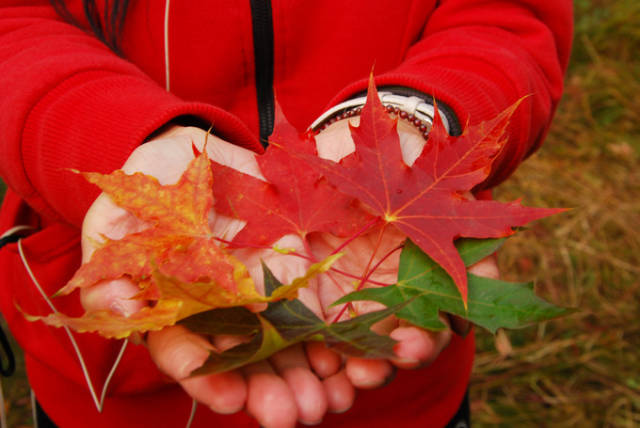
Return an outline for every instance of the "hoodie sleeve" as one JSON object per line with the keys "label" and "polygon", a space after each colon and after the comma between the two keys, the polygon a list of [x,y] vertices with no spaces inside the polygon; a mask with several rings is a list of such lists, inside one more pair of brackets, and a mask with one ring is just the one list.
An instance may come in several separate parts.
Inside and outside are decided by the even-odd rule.
{"label": "hoodie sleeve", "polygon": [[[492,118],[520,99],[524,100],[513,117],[508,131],[510,140],[497,160],[493,171],[484,186],[489,187],[501,182],[510,175],[521,161],[539,147],[547,132],[554,112],[562,92],[564,75],[568,62],[572,37],[572,2],[568,0],[523,0],[501,1],[471,0],[442,0],[427,20],[421,37],[412,45],[402,63],[397,68],[376,74],[377,87],[399,86],[410,88],[436,98],[452,108],[461,124],[481,122]],[[367,88],[366,79],[348,86],[332,100],[333,105]]]}
{"label": "hoodie sleeve", "polygon": [[93,36],[63,21],[47,0],[33,1],[14,1],[0,0],[0,114],[0,174],[10,187],[46,218],[79,226],[87,209],[99,191],[67,170],[74,169],[108,172],[120,167],[135,148],[155,130],[175,118],[189,114],[209,123],[225,124],[220,134],[251,148],[256,140],[238,118],[217,107],[202,103],[187,102],[166,91],[134,65],[116,55]]}

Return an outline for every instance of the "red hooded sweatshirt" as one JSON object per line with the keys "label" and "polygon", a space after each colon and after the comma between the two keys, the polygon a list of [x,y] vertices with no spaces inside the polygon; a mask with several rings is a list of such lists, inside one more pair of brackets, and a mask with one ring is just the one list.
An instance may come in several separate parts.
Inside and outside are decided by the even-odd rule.
{"label": "red hooded sweatshirt", "polygon": [[[561,93],[572,34],[572,0],[394,0],[310,1],[282,0],[235,2],[215,0],[200,2],[157,0],[131,0],[120,38],[121,57],[115,54],[92,34],[64,21],[47,0],[0,0],[0,174],[9,187],[0,216],[0,235],[17,224],[36,228],[21,242],[34,279],[30,277],[14,243],[0,249],[0,309],[25,352],[30,383],[45,411],[60,427],[186,427],[192,400],[156,369],[144,347],[129,344],[107,388],[103,411],[98,413],[66,331],[27,321],[16,309],[16,302],[26,313],[47,314],[51,311],[33,282],[35,278],[49,296],[65,284],[80,264],[79,229],[86,211],[99,192],[67,169],[108,172],[120,167],[134,149],[163,124],[178,118],[214,125],[217,135],[260,153],[260,129],[266,132],[274,89],[288,119],[302,131],[327,108],[364,90],[373,65],[378,87],[405,87],[434,97],[450,107],[462,123],[475,123],[491,118],[526,95],[509,128],[509,141],[486,185],[491,186],[506,178],[542,141]],[[433,365],[418,371],[401,371],[390,385],[373,391],[360,392],[352,409],[343,415],[328,415],[321,426],[337,427],[442,426],[453,416],[461,401],[470,376],[474,344],[472,336],[455,338]],[[100,392],[122,344],[89,334],[75,334],[95,389]],[[257,423],[243,413],[223,417],[199,406],[191,427],[257,427]],[[76,295],[54,300],[58,311],[78,315],[83,313]],[[81,1],[69,0],[66,7],[79,25],[88,28]],[[103,17],[104,1],[97,1],[97,15]]]}

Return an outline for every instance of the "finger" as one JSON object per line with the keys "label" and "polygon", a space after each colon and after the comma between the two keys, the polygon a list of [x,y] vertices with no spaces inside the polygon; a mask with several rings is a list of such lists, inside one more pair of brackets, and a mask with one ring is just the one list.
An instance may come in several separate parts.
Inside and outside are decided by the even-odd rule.
{"label": "finger", "polygon": [[224,335],[215,335],[210,337],[210,340],[215,348],[219,352],[223,352],[239,345],[250,342],[253,336]]}
{"label": "finger", "polygon": [[232,414],[242,410],[245,404],[247,396],[247,386],[243,376],[238,371],[231,371],[222,373],[195,377],[185,379],[179,382],[184,390],[192,397],[201,403],[207,405],[213,412],[221,414]]}
{"label": "finger", "polygon": [[147,339],[150,355],[160,370],[179,382],[185,391],[197,401],[209,407],[215,412],[223,414],[235,413],[243,408],[247,397],[247,388],[245,380],[240,373],[234,371],[230,372],[194,377],[189,377],[192,372],[203,364],[212,348],[208,341],[201,336],[195,334],[180,326],[171,326],[159,332],[150,332]]}
{"label": "finger", "polygon": [[328,411],[334,413],[342,413],[348,410],[352,406],[355,399],[355,389],[348,377],[347,378],[346,370],[342,370],[337,373],[328,377],[322,381],[324,386],[328,405]]}
{"label": "finger", "polygon": [[268,362],[263,361],[247,366],[243,369],[247,378],[248,388],[248,393],[246,405],[246,411],[251,415],[265,428],[285,428],[294,427],[298,418],[297,407],[292,391],[284,380],[276,374]]}
{"label": "finger", "polygon": [[310,365],[314,372],[321,378],[326,378],[335,374],[339,371],[342,365],[342,357],[337,353],[327,348],[324,342],[309,342],[305,344],[306,353]]}
{"label": "finger", "polygon": [[150,332],[147,339],[148,347],[151,357],[158,367],[162,371],[175,380],[181,380],[186,378],[196,369],[204,363],[213,347],[205,338],[192,332],[181,326],[169,326],[158,332]]}
{"label": "finger", "polygon": [[[394,329],[398,327],[399,321],[397,317],[393,316],[389,316],[375,323],[371,326],[370,330],[380,335],[389,335]],[[382,307],[376,306],[374,310],[378,310],[386,308],[383,304]],[[365,310],[364,313],[372,312],[372,310]],[[376,301],[372,303],[377,303]]]}
{"label": "finger", "polygon": [[293,394],[297,406],[298,414],[298,419],[302,424],[313,425],[320,423],[327,410],[327,399],[325,393],[325,389],[320,381],[312,372],[307,361],[307,358],[301,345],[298,345],[285,349],[273,355],[270,360],[273,366],[280,375],[286,382]]}
{"label": "finger", "polygon": [[135,217],[135,216],[115,204],[107,194],[101,193],[88,210],[83,222],[81,243],[82,247],[82,263],[88,263],[93,254],[104,242],[106,237],[113,240],[122,239],[125,235],[143,230],[149,226]]}
{"label": "finger", "polygon": [[456,315],[448,314],[448,316],[452,331],[460,336],[465,337],[469,332],[471,328],[471,323],[468,321]]}
{"label": "finger", "polygon": [[393,367],[387,360],[381,359],[365,359],[352,357],[347,359],[345,370],[348,378],[354,387],[362,389],[371,389],[379,387],[386,383],[390,379],[394,373]]}
{"label": "finger", "polygon": [[110,310],[122,315],[127,316],[137,312],[145,306],[145,302],[141,300],[132,299],[140,291],[138,287],[130,281],[126,279],[116,279],[118,280],[104,281],[91,287],[81,289],[81,303],[86,310]]}
{"label": "finger", "polygon": [[407,369],[415,368],[432,363],[440,353],[448,344],[451,338],[451,332],[449,329],[439,332],[432,332],[421,329],[417,327],[408,326],[406,327],[399,327],[390,333],[390,337],[399,342],[394,346],[394,350],[398,358],[393,360],[394,365],[400,368]]}
{"label": "finger", "polygon": [[477,276],[485,277],[494,279],[498,279],[500,275],[499,269],[497,265],[496,255],[494,254],[481,260],[468,268],[469,272]]}

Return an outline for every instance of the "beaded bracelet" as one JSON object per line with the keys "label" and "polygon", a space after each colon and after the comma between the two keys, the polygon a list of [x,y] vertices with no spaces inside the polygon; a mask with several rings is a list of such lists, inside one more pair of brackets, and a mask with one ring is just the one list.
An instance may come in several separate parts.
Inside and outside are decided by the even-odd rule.
{"label": "beaded bracelet", "polygon": [[[422,135],[425,140],[427,139],[432,126],[432,122],[423,120],[413,114],[410,114],[396,106],[386,105],[385,108],[389,114],[404,120],[408,122],[416,128]],[[355,107],[357,108],[350,109],[331,117],[313,130],[316,134],[322,131],[335,122],[357,116],[361,113],[363,107]]]}
{"label": "beaded bracelet", "polygon": [[[385,108],[390,115],[394,115],[400,119],[407,121],[417,128],[424,138],[427,140],[435,112],[434,106],[426,102],[421,97],[399,95],[389,92],[379,92],[380,99]],[[311,130],[317,133],[339,120],[355,116],[361,113],[362,108],[366,101],[366,97],[357,97],[339,104],[328,110],[315,121],[311,126]],[[445,128],[449,132],[449,124],[444,115],[440,114]]]}

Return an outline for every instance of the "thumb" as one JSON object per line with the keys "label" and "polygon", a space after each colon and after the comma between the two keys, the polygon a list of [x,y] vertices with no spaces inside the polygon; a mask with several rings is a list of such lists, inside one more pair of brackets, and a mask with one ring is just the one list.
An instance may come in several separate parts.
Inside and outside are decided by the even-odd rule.
{"label": "thumb", "polygon": [[86,311],[103,310],[110,310],[122,315],[127,316],[137,312],[145,306],[146,302],[142,300],[133,299],[134,296],[140,292],[139,288],[129,280],[124,278],[115,280],[104,281],[93,286],[81,290],[81,302]]}
{"label": "thumb", "polygon": [[500,276],[499,267],[498,269],[496,255],[492,254],[476,263],[468,268],[468,271],[473,274],[481,277],[485,277],[493,279],[498,279]]}
{"label": "thumb", "polygon": [[82,229],[82,263],[87,263],[93,254],[104,242],[106,238],[114,240],[121,239],[128,234],[143,230],[149,226],[122,208],[117,206],[108,195],[102,192],[90,207],[84,219]]}

